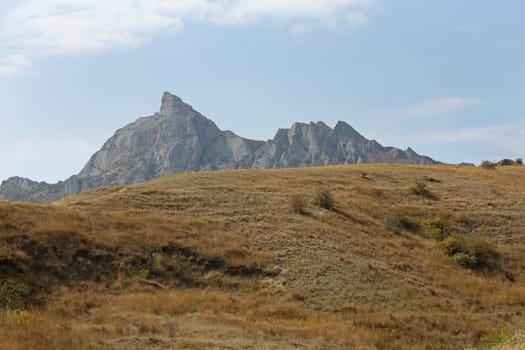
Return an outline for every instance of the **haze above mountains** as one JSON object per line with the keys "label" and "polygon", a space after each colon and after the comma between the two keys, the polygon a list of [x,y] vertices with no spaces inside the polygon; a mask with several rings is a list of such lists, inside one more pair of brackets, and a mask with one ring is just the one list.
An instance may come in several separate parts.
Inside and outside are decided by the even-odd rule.
{"label": "haze above mountains", "polygon": [[279,129],[272,140],[264,141],[248,140],[229,131],[221,131],[216,125],[173,94],[167,92],[163,94],[160,111],[151,116],[141,118],[119,130],[92,156],[80,173],[56,184],[50,184],[19,177],[8,178],[0,187],[0,199],[20,201],[46,202],[56,200],[94,188],[110,185],[124,185],[148,181],[170,173],[194,171],[208,171],[226,169],[264,169],[361,163],[396,163],[433,164],[437,162],[428,157],[419,155],[410,148],[404,151],[393,147],[384,147],[375,140],[368,140],[346,123],[341,121],[332,129],[322,122],[312,123],[295,123],[288,129]]}

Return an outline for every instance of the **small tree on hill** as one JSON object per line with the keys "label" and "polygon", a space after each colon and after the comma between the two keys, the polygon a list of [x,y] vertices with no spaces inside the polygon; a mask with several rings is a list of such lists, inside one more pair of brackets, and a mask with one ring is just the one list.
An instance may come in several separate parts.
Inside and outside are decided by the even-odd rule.
{"label": "small tree on hill", "polygon": [[312,203],[315,205],[328,210],[332,210],[333,209],[335,204],[331,192],[326,188],[321,187],[317,189],[313,199],[312,198]]}
{"label": "small tree on hill", "polygon": [[487,160],[483,160],[485,161],[482,161],[481,166],[482,168],[494,170],[496,167],[496,163]]}

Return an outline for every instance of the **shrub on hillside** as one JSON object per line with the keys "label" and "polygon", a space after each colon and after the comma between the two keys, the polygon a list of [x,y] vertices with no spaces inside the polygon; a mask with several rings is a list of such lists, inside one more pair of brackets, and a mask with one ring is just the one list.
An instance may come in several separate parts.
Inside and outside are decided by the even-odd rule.
{"label": "shrub on hillside", "polygon": [[334,207],[335,203],[331,193],[327,188],[319,187],[316,191],[311,203],[317,206],[328,210],[332,210]]}
{"label": "shrub on hillside", "polygon": [[475,255],[470,254],[463,252],[458,252],[452,256],[453,261],[454,261],[461,266],[471,269],[475,269],[479,266],[478,260]]}
{"label": "shrub on hillside", "polygon": [[482,161],[481,166],[482,168],[491,170],[495,170],[496,166],[496,163],[487,160],[483,160],[485,161]]}
{"label": "shrub on hillside", "polygon": [[289,203],[291,208],[294,213],[301,214],[305,214],[306,212],[306,203],[302,196],[298,195],[293,195],[295,196],[292,196]]}
{"label": "shrub on hillside", "polygon": [[449,256],[453,256],[461,252],[464,248],[464,242],[457,237],[455,236],[450,236],[438,243],[438,247],[447,255]]}
{"label": "shrub on hillside", "polygon": [[519,165],[523,165],[523,159],[521,158],[516,158],[515,162]]}
{"label": "shrub on hillside", "polygon": [[28,288],[24,285],[13,281],[4,280],[0,282],[0,310],[9,309],[15,309],[23,307],[25,303],[25,299],[29,292]]}
{"label": "shrub on hillside", "polygon": [[416,232],[419,231],[419,222],[414,219],[400,214],[393,211],[386,214],[381,218],[385,226],[390,230],[396,233],[398,233],[404,230],[412,232]]}
{"label": "shrub on hillside", "polygon": [[468,238],[470,239],[465,239],[466,249],[471,255],[475,256],[477,260],[477,264],[473,268],[488,268],[492,269],[497,268],[501,257],[499,253],[494,249],[492,245],[488,242],[478,238]]}
{"label": "shrub on hillside", "polygon": [[500,256],[498,252],[487,242],[476,238],[467,238],[455,236],[449,236],[438,244],[438,246],[446,255],[450,257],[461,266],[472,269],[493,269],[497,267]]}
{"label": "shrub on hillside", "polygon": [[410,189],[410,193],[421,196],[429,199],[436,200],[439,198],[427,188],[427,184],[423,180],[417,179],[414,182],[414,183]]}
{"label": "shrub on hillside", "polygon": [[440,241],[448,237],[450,232],[450,228],[449,215],[444,213],[434,216],[428,217],[421,221],[420,226],[422,232],[426,235]]}

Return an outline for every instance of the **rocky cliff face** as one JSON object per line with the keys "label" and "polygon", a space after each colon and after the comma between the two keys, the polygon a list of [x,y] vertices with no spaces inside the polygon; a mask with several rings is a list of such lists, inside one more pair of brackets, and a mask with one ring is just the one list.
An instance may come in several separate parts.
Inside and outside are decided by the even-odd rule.
{"label": "rocky cliff face", "polygon": [[222,131],[210,120],[200,114],[178,97],[168,93],[163,94],[160,111],[152,116],[141,118],[119,130],[94,154],[79,174],[56,184],[38,183],[18,177],[5,180],[0,187],[0,199],[42,202],[55,200],[100,186],[130,184],[157,178],[165,174],[178,172],[246,168],[277,168],[370,162],[414,163],[423,164],[436,163],[431,158],[420,156],[409,148],[405,151],[389,147],[384,147],[375,141],[366,139],[345,122],[339,122],[333,129],[321,122],[307,124],[296,123],[289,129],[279,129],[273,140],[266,142],[245,139],[229,131]]}
{"label": "rocky cliff face", "polygon": [[381,146],[377,141],[366,139],[349,125],[341,121],[332,129],[322,122],[306,124],[296,123],[289,129],[280,129],[273,140],[266,143],[257,150],[253,168],[275,168],[296,167],[316,165],[367,163],[381,162],[390,163],[408,163],[429,164],[436,163],[430,158],[421,156],[410,149],[404,151],[394,148]]}

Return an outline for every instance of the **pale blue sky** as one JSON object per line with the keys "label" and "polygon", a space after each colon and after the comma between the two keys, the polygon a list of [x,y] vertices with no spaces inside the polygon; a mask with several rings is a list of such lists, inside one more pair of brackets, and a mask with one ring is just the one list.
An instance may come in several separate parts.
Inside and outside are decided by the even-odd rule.
{"label": "pale blue sky", "polygon": [[277,129],[287,127],[297,121],[324,121],[332,127],[339,120],[345,120],[364,135],[383,144],[402,148],[413,147],[417,152],[445,162],[476,162],[525,156],[525,0],[218,0],[0,0],[0,180],[16,175],[54,182],[78,172],[89,158],[115,130],[141,117],[158,111],[162,92],[169,91],[179,96],[224,129],[229,129],[242,136],[265,140],[273,137]]}

